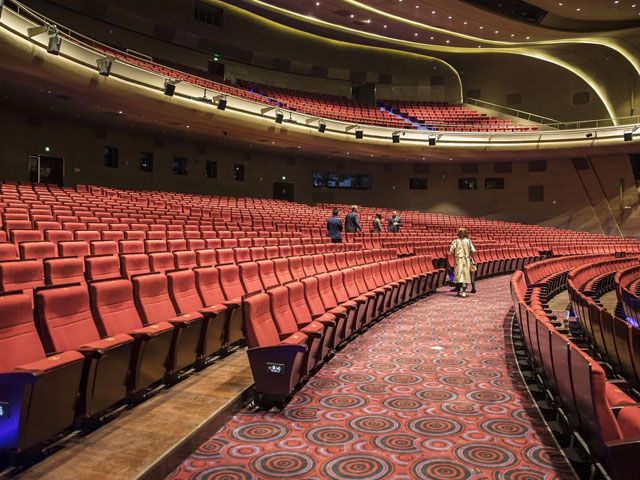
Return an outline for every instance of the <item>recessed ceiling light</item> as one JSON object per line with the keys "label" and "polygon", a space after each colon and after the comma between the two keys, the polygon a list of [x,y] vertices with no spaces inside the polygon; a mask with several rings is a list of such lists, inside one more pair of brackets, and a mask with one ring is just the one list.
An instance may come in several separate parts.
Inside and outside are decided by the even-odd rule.
{"label": "recessed ceiling light", "polygon": [[481,48],[481,45],[478,45],[477,48]]}
{"label": "recessed ceiling light", "polygon": [[510,36],[513,37],[516,35],[512,33]]}
{"label": "recessed ceiling light", "polygon": [[452,19],[452,16],[448,16],[448,19]]}
{"label": "recessed ceiling light", "polygon": [[387,28],[387,25],[383,25],[383,28]]}
{"label": "recessed ceiling light", "polygon": [[354,18],[354,14],[352,14],[351,13],[350,18]]}
{"label": "recessed ceiling light", "polygon": [[619,2],[619,0],[615,0],[614,3],[614,4],[618,4]]}
{"label": "recessed ceiling light", "polygon": [[413,33],[415,34],[413,35],[417,37],[418,35],[418,33]]}
{"label": "recessed ceiling light", "polygon": [[419,5],[416,5],[415,8],[419,8]]}
{"label": "recessed ceiling light", "polygon": [[530,38],[530,36],[527,36],[526,39],[529,40]]}
{"label": "recessed ceiling light", "polygon": [[432,36],[431,35],[430,40],[434,40],[434,37]]}
{"label": "recessed ceiling light", "polygon": [[463,24],[466,25],[469,23],[466,21],[464,21]]}
{"label": "recessed ceiling light", "polygon": [[434,14],[437,12],[434,10],[430,13]]}
{"label": "recessed ceiling light", "polygon": [[320,2],[316,2],[316,6],[319,6],[320,4]]}
{"label": "recessed ceiling light", "polygon": [[576,11],[581,11],[581,8],[576,8]]}
{"label": "recessed ceiling light", "polygon": [[559,6],[563,6],[563,3],[561,2],[558,3]]}
{"label": "recessed ceiling light", "polygon": [[448,44],[451,42],[448,40],[446,40],[446,43]]}
{"label": "recessed ceiling light", "polygon": [[485,27],[481,26],[478,28],[482,30],[482,29]]}
{"label": "recessed ceiling light", "polygon": [[499,30],[495,30],[494,34],[495,32],[496,34],[499,33]]}

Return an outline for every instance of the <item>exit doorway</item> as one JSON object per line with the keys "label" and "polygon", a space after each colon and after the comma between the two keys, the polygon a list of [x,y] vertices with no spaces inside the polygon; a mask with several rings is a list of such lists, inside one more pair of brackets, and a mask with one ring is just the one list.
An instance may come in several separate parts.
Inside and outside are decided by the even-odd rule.
{"label": "exit doorway", "polygon": [[290,201],[293,202],[294,200],[294,183],[277,182],[273,182],[273,197],[274,199]]}
{"label": "exit doorway", "polygon": [[29,155],[28,165],[29,171],[29,181],[33,183],[40,183],[55,184],[61,187],[63,186],[64,170],[64,159],[59,157],[54,157],[48,156],[31,154],[33,155]]}

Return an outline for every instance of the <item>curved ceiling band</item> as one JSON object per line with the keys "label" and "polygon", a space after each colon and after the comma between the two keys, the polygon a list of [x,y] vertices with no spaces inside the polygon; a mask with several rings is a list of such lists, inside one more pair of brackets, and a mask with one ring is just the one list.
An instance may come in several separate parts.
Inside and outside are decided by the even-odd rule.
{"label": "curved ceiling band", "polygon": [[[418,50],[460,54],[465,53],[481,54],[490,53],[501,53],[518,54],[554,64],[578,76],[590,86],[602,102],[612,120],[617,124],[615,110],[608,96],[600,86],[598,82],[583,70],[571,65],[564,61],[553,56],[531,49],[532,51],[525,51],[522,47],[531,47],[531,44],[516,42],[512,44],[508,42],[486,41],[508,45],[508,48],[488,48],[480,50],[468,47],[451,47],[435,46],[387,37],[383,35],[362,31],[349,27],[339,25],[272,5],[261,0],[244,0],[251,3],[294,19],[309,23],[314,23],[329,29],[342,32],[361,37],[409,47]],[[428,58],[440,62],[455,73],[459,83],[461,92],[461,98],[464,98],[461,77],[455,68],[447,62],[439,58],[424,54]],[[427,29],[438,29],[433,27],[405,19],[401,19],[408,23]],[[590,41],[582,41],[578,43],[596,44],[609,47],[598,42]],[[545,41],[555,44],[566,44],[562,41]],[[360,4],[351,0],[342,0],[351,3]],[[640,77],[640,64],[636,70]],[[457,35],[473,38],[462,34]],[[369,6],[368,9],[376,10]],[[540,42],[535,42],[537,47]]]}

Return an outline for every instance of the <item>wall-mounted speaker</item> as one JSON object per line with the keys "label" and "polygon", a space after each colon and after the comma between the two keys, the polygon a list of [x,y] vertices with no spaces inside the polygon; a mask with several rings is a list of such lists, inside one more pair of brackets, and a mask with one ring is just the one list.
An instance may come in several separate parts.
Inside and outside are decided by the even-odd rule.
{"label": "wall-mounted speaker", "polygon": [[392,142],[395,143],[399,143],[400,141],[400,135],[398,133],[394,133],[393,135],[392,133]]}
{"label": "wall-mounted speaker", "polygon": [[278,124],[282,124],[284,117],[283,113],[282,112],[278,112],[276,113],[275,122]]}
{"label": "wall-mounted speaker", "polygon": [[56,34],[51,36],[50,36],[48,41],[47,52],[54,55],[58,55],[61,47],[61,43],[62,41],[60,37]]}
{"label": "wall-mounted speaker", "polygon": [[166,79],[164,86],[164,94],[171,97],[174,95],[175,89],[175,85],[174,83],[167,80]]}
{"label": "wall-mounted speaker", "polygon": [[435,146],[436,144],[436,137],[430,137],[429,136],[428,141],[429,146]]}
{"label": "wall-mounted speaker", "polygon": [[355,138],[358,139],[363,139],[363,130],[356,130],[355,133]]}
{"label": "wall-mounted speaker", "polygon": [[632,141],[633,139],[633,133],[631,132],[624,132],[624,141]]}
{"label": "wall-mounted speaker", "polygon": [[217,106],[218,110],[224,111],[225,110],[227,105],[227,101],[226,98],[220,98],[218,101]]}

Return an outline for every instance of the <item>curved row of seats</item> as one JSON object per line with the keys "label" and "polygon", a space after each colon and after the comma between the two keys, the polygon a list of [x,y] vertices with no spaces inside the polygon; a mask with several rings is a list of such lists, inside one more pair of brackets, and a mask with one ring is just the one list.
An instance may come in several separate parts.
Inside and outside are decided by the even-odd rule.
{"label": "curved row of seats", "polygon": [[255,382],[257,404],[266,406],[282,404],[293,392],[298,384],[326,360],[331,352],[390,311],[445,284],[444,270],[434,271],[430,256],[414,256],[401,259],[385,260],[292,281],[278,288],[246,297],[243,306],[249,358]]}
{"label": "curved row of seats", "polygon": [[[0,447],[18,452],[33,447],[72,425],[75,418],[90,419],[126,398],[136,401],[151,386],[162,380],[173,381],[185,370],[196,364],[203,364],[213,355],[224,353],[228,347],[243,339],[242,297],[293,282],[309,282],[316,277],[322,286],[328,277],[332,287],[343,276],[362,274],[370,265],[387,264],[397,255],[394,251],[386,249],[313,255],[172,270],[161,273],[139,273],[123,279],[120,271],[103,272],[103,279],[36,288],[33,298],[28,289],[36,285],[15,285],[25,289],[0,294],[0,372],[0,389],[15,422]],[[429,283],[422,286],[434,289],[444,282],[444,272],[433,270],[429,257],[413,257],[398,264],[404,275],[417,270],[429,272]],[[326,345],[332,348],[343,340],[344,330],[337,330],[336,340]],[[87,262],[109,259],[117,261],[117,256],[86,257]],[[56,422],[42,422],[47,415],[55,416]],[[358,281],[372,282],[361,275]],[[326,291],[321,298],[326,301]]]}
{"label": "curved row of seats", "polygon": [[[546,261],[539,263],[548,263],[542,270],[534,269],[535,283],[528,284],[524,271],[518,271],[511,277],[511,287],[515,316],[519,324],[528,356],[537,378],[544,387],[545,397],[557,413],[557,417],[567,430],[580,439],[576,445],[587,445],[588,449],[583,459],[587,463],[603,464],[615,479],[628,480],[637,478],[635,459],[638,453],[637,440],[640,436],[640,408],[635,407],[636,401],[619,388],[619,383],[607,381],[605,372],[595,359],[582,349],[583,344],[543,309],[536,307],[536,298],[528,299],[535,288],[557,293],[563,286],[554,285],[559,278],[568,278],[566,267],[580,263],[588,264],[598,260],[584,256],[578,259],[552,262]],[[612,259],[600,260],[607,263]]]}
{"label": "curved row of seats", "polygon": [[619,303],[618,307],[621,315],[629,323],[636,327],[640,327],[640,265],[639,265],[620,270],[616,275],[614,279],[617,297]]}

